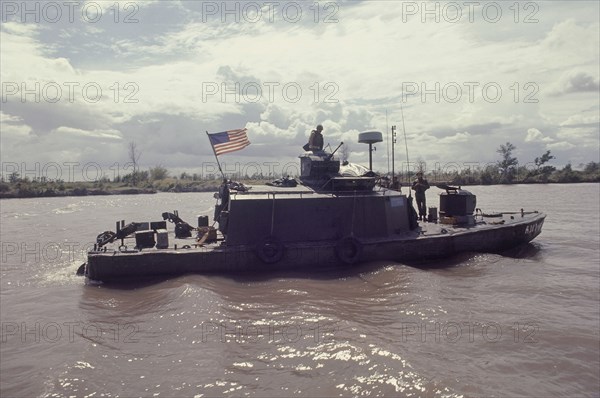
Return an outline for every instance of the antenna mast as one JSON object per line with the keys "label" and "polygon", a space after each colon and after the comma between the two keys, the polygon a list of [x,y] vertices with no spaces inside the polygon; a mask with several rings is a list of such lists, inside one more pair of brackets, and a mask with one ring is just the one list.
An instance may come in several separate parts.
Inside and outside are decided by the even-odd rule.
{"label": "antenna mast", "polygon": [[388,175],[390,172],[390,142],[389,129],[388,116],[388,112],[386,108],[386,128],[387,148],[387,169]]}
{"label": "antenna mast", "polygon": [[391,149],[392,157],[392,175],[391,173],[392,178],[391,180],[393,185],[395,173],[395,166],[394,147],[395,143],[397,142],[396,137],[396,127],[394,124],[391,128],[392,134],[392,145]]}
{"label": "antenna mast", "polygon": [[[409,185],[411,180],[410,177],[410,169],[409,154],[408,150],[406,133],[405,126],[403,111],[402,105],[400,105],[401,111],[403,129],[405,144],[406,151],[407,165],[407,169],[408,183]],[[409,189],[409,197],[411,197],[412,191],[411,193],[411,189]]]}

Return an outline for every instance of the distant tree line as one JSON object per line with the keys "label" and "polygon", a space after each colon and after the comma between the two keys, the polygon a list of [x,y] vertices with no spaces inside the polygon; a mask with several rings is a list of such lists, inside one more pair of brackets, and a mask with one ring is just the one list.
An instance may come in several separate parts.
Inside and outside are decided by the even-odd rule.
{"label": "distant tree line", "polygon": [[[103,191],[129,191],[135,193],[136,189],[180,192],[216,190],[223,176],[214,173],[204,174],[183,172],[178,176],[170,176],[170,171],[161,164],[142,171],[139,165],[140,155],[136,146],[129,144],[129,159],[134,166],[132,172],[123,176],[117,175],[111,180],[105,176],[95,181],[75,182],[66,182],[62,179],[50,180],[45,177],[21,177],[18,172],[13,172],[7,176],[0,176],[0,197],[25,197],[97,194]],[[426,164],[422,161],[417,162],[417,169],[424,172],[431,183],[446,183],[454,185],[482,185],[528,183],[555,183],[600,182],[600,163],[592,161],[584,165],[579,165],[580,170],[574,170],[569,162],[561,170],[548,164],[554,157],[549,150],[526,165],[521,165],[513,154],[516,146],[507,141],[496,150],[501,160],[483,167],[476,166],[450,170],[426,170]],[[257,170],[251,175],[239,173],[227,173],[228,179],[252,182],[265,182],[286,176],[276,173],[264,174]],[[401,181],[408,182],[409,178],[414,178],[414,171],[410,176],[405,172],[397,174]],[[346,159],[349,153],[341,151]]]}
{"label": "distant tree line", "polygon": [[[566,164],[561,170],[547,164],[550,160],[555,159],[550,150],[535,158],[533,162],[522,166],[512,152],[517,148],[512,143],[508,142],[501,145],[497,150],[501,159],[495,163],[486,165],[482,167],[466,167],[460,170],[445,171],[441,169],[426,171],[424,161],[417,165],[418,171],[423,171],[432,182],[443,182],[455,185],[484,185],[526,183],[564,183],[587,182],[600,182],[600,163],[592,161],[584,165],[580,165],[581,170],[573,170],[571,163]],[[401,178],[407,182],[409,176],[404,172]]]}

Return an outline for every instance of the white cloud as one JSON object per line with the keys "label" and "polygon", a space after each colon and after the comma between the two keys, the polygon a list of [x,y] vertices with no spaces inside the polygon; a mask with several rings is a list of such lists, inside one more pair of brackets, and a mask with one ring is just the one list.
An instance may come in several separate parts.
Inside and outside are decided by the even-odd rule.
{"label": "white cloud", "polygon": [[569,116],[565,121],[560,123],[560,126],[567,126],[588,125],[596,125],[596,126],[600,124],[600,115],[596,114],[589,114],[580,113]]}
{"label": "white cloud", "polygon": [[10,148],[10,145],[7,145],[9,141],[12,143],[14,143],[16,139],[20,141],[24,138],[28,137],[32,130],[30,126],[22,123],[22,119],[18,116],[11,115],[0,111],[0,129],[2,141],[2,150],[5,151]]}
{"label": "white cloud", "polygon": [[552,138],[544,136],[538,129],[534,128],[531,128],[527,130],[527,135],[525,139],[525,142],[552,142],[553,140]]}
{"label": "white cloud", "polygon": [[13,35],[17,35],[21,37],[31,37],[37,35],[39,31],[40,27],[39,25],[32,23],[26,24],[28,23],[21,23],[13,21],[3,21],[1,30],[9,34]]}
{"label": "white cloud", "polygon": [[472,138],[471,134],[467,132],[464,132],[460,133],[456,133],[455,135],[439,139],[438,143],[443,145],[450,144],[459,144],[467,142]]}
{"label": "white cloud", "polygon": [[103,14],[107,12],[114,21],[115,17],[115,12],[135,15],[136,12],[142,7],[149,7],[160,0],[145,0],[142,2],[133,2],[129,0],[114,0],[108,1],[86,0],[82,6],[82,10],[89,9],[90,19],[94,19],[96,18],[94,14],[97,9],[101,9]]}
{"label": "white cloud", "polygon": [[[576,19],[567,17],[568,18],[555,24],[545,38],[541,43],[541,50],[545,52],[545,58],[549,60],[554,54],[560,54],[561,56],[553,59],[553,67],[580,65],[585,62],[593,66],[593,61],[590,56],[598,58],[600,50],[598,32],[599,26],[598,22],[590,24],[579,24]],[[593,9],[598,10],[597,5],[594,5]]]}
{"label": "white cloud", "polygon": [[558,142],[550,144],[549,143],[546,147],[549,149],[554,150],[566,150],[571,149],[575,147],[576,146],[568,142],[562,141],[563,142]]}
{"label": "white cloud", "polygon": [[600,86],[597,75],[595,77],[590,73],[583,71],[570,71],[563,74],[563,75],[550,91],[550,95],[556,95],[576,93],[584,93],[588,92],[593,93],[598,93]]}
{"label": "white cloud", "polygon": [[[31,132],[31,127],[22,124],[18,125],[13,125],[9,124],[1,123],[2,136],[3,140],[10,138],[24,138],[28,136]],[[11,145],[6,145],[7,150]],[[4,147],[4,141],[3,144]]]}
{"label": "white cloud", "polygon": [[0,110],[0,123],[4,123],[13,122],[13,123],[22,121],[22,118],[5,113],[4,112]]}
{"label": "white cloud", "polygon": [[123,140],[122,134],[116,130],[92,130],[92,131],[62,126],[50,132],[55,135],[61,135],[66,134],[78,137],[85,138],[96,138],[104,140]]}
{"label": "white cloud", "polygon": [[[357,133],[369,129],[387,131],[385,111],[390,125],[402,126],[399,105],[403,104],[409,146],[416,157],[438,160],[487,161],[494,158],[496,146],[509,140],[528,156],[539,150],[540,144],[550,144],[570,157],[598,158],[598,48],[599,24],[589,17],[598,11],[598,3],[581,2],[579,7],[555,3],[544,4],[544,17],[534,24],[515,24],[505,3],[505,18],[495,25],[485,21],[477,13],[473,22],[465,18],[457,23],[422,21],[420,14],[405,20],[401,2],[372,1],[338,3],[337,23],[315,23],[308,4],[303,4],[304,18],[297,23],[269,22],[266,17],[257,22],[222,23],[219,15],[204,22],[200,2],[140,2],[136,24],[39,24],[3,23],[1,34],[2,82],[34,84],[75,82],[81,87],[89,82],[100,85],[103,95],[99,102],[82,101],[80,90],[75,102],[41,103],[21,102],[20,94],[11,96],[3,106],[3,147],[6,127],[21,132],[22,149],[5,155],[35,159],[48,136],[56,141],[45,146],[48,156],[95,156],[110,149],[119,157],[124,143],[134,139],[143,144],[148,158],[169,167],[187,167],[211,152],[198,133],[248,126],[253,146],[230,156],[293,156],[317,123],[325,125],[326,140],[334,147],[340,140],[351,144],[354,160],[366,161],[367,153],[357,142]],[[378,146],[375,162],[381,167],[386,164],[386,141]],[[485,84],[501,88],[497,101],[486,98]],[[413,97],[403,98],[408,82],[420,88]],[[447,88],[461,87],[461,98],[454,102]],[[103,9],[110,18],[115,2],[102,2]],[[252,91],[243,88],[261,87],[262,91],[257,101]],[[298,86],[302,92],[297,101],[291,95]],[[122,18],[127,2],[118,2]],[[27,140],[31,134],[41,141]],[[181,154],[161,159],[165,154]]]}

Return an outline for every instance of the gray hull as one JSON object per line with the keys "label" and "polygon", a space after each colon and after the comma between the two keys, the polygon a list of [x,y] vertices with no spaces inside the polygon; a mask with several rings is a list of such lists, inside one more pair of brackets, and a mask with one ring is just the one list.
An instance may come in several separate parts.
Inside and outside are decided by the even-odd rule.
{"label": "gray hull", "polygon": [[519,215],[504,214],[501,218],[480,218],[474,226],[464,227],[430,223],[422,223],[417,230],[384,238],[365,239],[348,236],[335,240],[293,243],[264,244],[227,246],[217,243],[193,248],[194,239],[190,239],[188,245],[193,247],[185,249],[151,249],[139,251],[123,252],[116,250],[89,252],[85,272],[89,279],[106,282],[133,280],[141,278],[173,276],[194,273],[214,273],[225,274],[243,272],[260,272],[278,270],[316,270],[337,267],[349,267],[356,264],[374,261],[408,262],[432,260],[463,252],[497,252],[530,242],[541,233],[545,215],[538,213]]}

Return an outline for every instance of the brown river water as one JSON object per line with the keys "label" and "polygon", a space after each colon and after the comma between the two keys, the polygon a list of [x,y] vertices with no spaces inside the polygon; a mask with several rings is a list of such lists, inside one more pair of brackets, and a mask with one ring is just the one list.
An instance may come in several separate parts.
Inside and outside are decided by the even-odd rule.
{"label": "brown river water", "polygon": [[[538,210],[547,214],[543,232],[533,243],[502,254],[465,253],[418,268],[398,263],[370,263],[349,269],[312,273],[289,273],[225,276],[194,275],[118,286],[87,283],[74,273],[85,258],[85,249],[101,231],[114,229],[114,220],[143,221],[161,220],[160,213],[177,209],[181,217],[192,224],[196,215],[212,213],[212,193],[24,199],[1,200],[0,341],[0,397],[77,397],[338,396],[454,396],[493,397],[600,396],[600,326],[600,184],[575,184],[565,185],[470,186],[484,212]],[[428,206],[436,205],[438,189],[428,190]]]}

